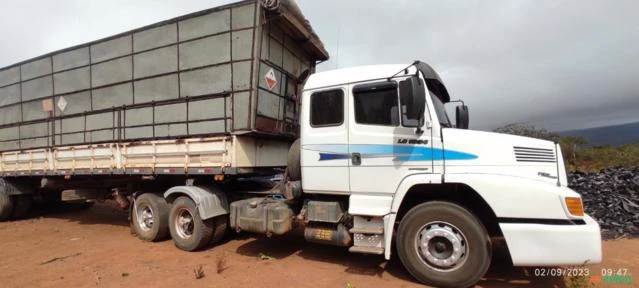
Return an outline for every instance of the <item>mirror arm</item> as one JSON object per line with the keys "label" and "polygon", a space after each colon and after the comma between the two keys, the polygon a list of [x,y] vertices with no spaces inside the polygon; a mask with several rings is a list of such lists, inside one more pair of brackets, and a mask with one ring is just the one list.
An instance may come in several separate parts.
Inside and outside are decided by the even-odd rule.
{"label": "mirror arm", "polygon": [[458,100],[452,100],[447,103],[462,103],[460,104],[465,105],[464,101],[460,99]]}

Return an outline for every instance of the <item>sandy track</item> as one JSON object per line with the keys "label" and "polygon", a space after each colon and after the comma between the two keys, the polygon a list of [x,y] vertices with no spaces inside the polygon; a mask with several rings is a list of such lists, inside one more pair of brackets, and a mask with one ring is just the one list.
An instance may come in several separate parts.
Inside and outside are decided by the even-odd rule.
{"label": "sandy track", "polygon": [[[86,210],[61,209],[39,213],[30,219],[0,224],[0,287],[128,287],[142,285],[150,287],[344,287],[349,283],[355,287],[424,287],[415,283],[397,260],[385,261],[380,257],[348,253],[347,249],[306,243],[300,233],[269,239],[243,234],[231,237],[222,244],[200,252],[189,253],[178,250],[170,240],[157,243],[146,243],[130,235],[126,213],[116,208],[113,203],[105,202]],[[526,276],[526,270],[510,268],[498,260],[491,268],[486,278],[478,284],[482,287],[562,287],[562,280],[557,278]],[[593,275],[599,275],[602,268],[627,268],[629,273],[639,274],[639,240],[604,241],[604,264],[590,267]],[[199,280],[194,277],[194,270],[201,266],[205,276]],[[277,258],[274,260],[258,260],[260,253]],[[639,277],[634,278],[634,286],[639,285]]]}

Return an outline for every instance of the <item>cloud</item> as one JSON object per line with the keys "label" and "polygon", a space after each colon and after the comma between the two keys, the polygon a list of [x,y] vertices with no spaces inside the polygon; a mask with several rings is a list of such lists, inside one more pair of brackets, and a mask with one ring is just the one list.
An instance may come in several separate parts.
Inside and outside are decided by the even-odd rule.
{"label": "cloud", "polygon": [[[462,1],[382,0],[376,1],[354,0],[299,0],[298,4],[324,42],[332,58],[319,66],[319,71],[357,65],[400,63],[409,63],[417,59],[426,61],[439,71],[453,98],[463,98],[470,107],[472,128],[491,129],[511,122],[524,122],[555,130],[591,127],[639,120],[639,84],[639,65],[634,64],[639,57],[639,22],[635,15],[639,8],[639,2],[630,0],[606,1],[584,0],[516,0]],[[0,31],[0,67],[70,46],[80,44],[167,19],[235,1],[185,0],[90,1],[76,0],[44,1],[0,1],[0,25],[5,28]]]}
{"label": "cloud", "polygon": [[512,122],[525,122],[556,130],[597,126],[639,120],[639,114],[632,114],[639,106],[639,85],[634,84],[639,76],[639,66],[633,64],[639,56],[639,24],[634,14],[639,8],[639,2],[633,1],[604,2],[600,1],[425,1],[322,1],[302,0],[300,6],[325,42],[334,58],[320,65],[319,70],[355,65],[382,63],[408,63],[417,58],[428,62],[439,71],[453,98],[462,98],[471,106],[472,128],[490,129]]}
{"label": "cloud", "polygon": [[134,1],[122,0],[99,1],[69,0],[50,1],[42,0],[25,0],[23,1],[0,1],[0,25],[5,28],[0,30],[0,38],[3,43],[0,47],[0,67],[4,67],[15,63],[57,50],[107,37],[147,25],[186,14],[238,1],[224,0],[186,0],[182,1],[170,0],[138,0]]}

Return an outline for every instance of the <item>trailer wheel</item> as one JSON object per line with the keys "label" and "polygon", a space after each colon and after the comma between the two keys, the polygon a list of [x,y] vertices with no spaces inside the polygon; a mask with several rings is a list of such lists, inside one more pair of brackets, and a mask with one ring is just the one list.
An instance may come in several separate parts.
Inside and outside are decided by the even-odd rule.
{"label": "trailer wheel", "polygon": [[229,216],[227,215],[221,215],[214,218],[214,229],[212,237],[212,243],[214,244],[220,242],[224,237],[225,236],[228,229]]}
{"label": "trailer wheel", "polygon": [[301,147],[300,146],[300,139],[296,139],[298,140],[294,141],[289,150],[287,160],[287,167],[289,179],[293,181],[297,181],[301,179],[301,172],[300,151]]}
{"label": "trailer wheel", "polygon": [[14,208],[14,204],[13,200],[10,196],[5,194],[4,192],[0,191],[0,221],[5,221],[9,220],[12,215]]}
{"label": "trailer wheel", "polygon": [[175,246],[184,251],[195,251],[203,248],[211,242],[214,230],[215,223],[215,219],[202,220],[200,216],[197,208],[193,200],[186,196],[182,196],[173,201],[169,219],[169,225],[171,236],[174,242]]}
{"label": "trailer wheel", "polygon": [[139,196],[135,201],[135,207],[133,208],[132,223],[135,234],[142,240],[152,242],[163,240],[167,238],[169,232],[168,223],[169,206],[163,197],[150,193],[146,193]]}
{"label": "trailer wheel", "polygon": [[13,199],[15,205],[14,210],[12,214],[12,218],[15,219],[21,219],[26,217],[32,205],[32,195],[15,195]]}
{"label": "trailer wheel", "polygon": [[453,203],[436,201],[421,204],[411,209],[401,221],[397,236],[397,246],[399,258],[409,273],[419,281],[427,285],[439,287],[468,287],[476,284],[489,268],[492,256],[490,239],[483,224],[469,211]]}

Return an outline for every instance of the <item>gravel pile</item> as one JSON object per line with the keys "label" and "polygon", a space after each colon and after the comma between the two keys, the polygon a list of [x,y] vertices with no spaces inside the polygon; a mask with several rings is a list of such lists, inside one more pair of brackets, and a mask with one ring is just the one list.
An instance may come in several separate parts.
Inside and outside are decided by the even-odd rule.
{"label": "gravel pile", "polygon": [[570,188],[580,193],[582,196],[585,212],[597,220],[601,227],[603,239],[613,239],[623,237],[639,237],[639,168],[630,169],[622,168],[608,168],[596,173],[573,172],[568,174],[569,184]]}

